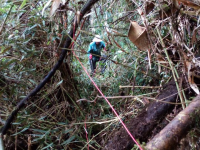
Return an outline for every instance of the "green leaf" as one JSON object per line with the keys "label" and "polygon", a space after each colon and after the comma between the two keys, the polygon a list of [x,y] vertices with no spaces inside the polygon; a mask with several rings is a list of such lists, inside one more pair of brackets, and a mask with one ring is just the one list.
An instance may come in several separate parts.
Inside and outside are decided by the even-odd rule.
{"label": "green leaf", "polygon": [[6,48],[7,47],[3,47],[2,45],[0,54],[3,54],[12,48],[11,46]]}
{"label": "green leaf", "polygon": [[62,84],[63,80],[62,80],[56,84],[56,88],[57,87],[61,84]]}
{"label": "green leaf", "polygon": [[7,64],[4,64],[0,67],[3,67],[0,69],[4,69],[8,68],[9,65],[15,62],[18,62],[18,60],[14,59],[15,60],[10,60],[7,62],[5,63]]}
{"label": "green leaf", "polygon": [[34,131],[42,133],[46,133],[47,131],[42,130],[38,129],[31,129]]}
{"label": "green leaf", "polygon": [[38,119],[39,120],[43,120],[47,117],[45,116],[43,116]]}
{"label": "green leaf", "polygon": [[27,0],[23,0],[23,1],[19,9],[22,9],[26,4]]}
{"label": "green leaf", "polygon": [[29,80],[30,82],[36,85],[38,84],[34,81],[35,80],[30,79]]}
{"label": "green leaf", "polygon": [[43,150],[48,148],[52,146],[54,144],[52,143],[49,144],[40,150]]}
{"label": "green leaf", "polygon": [[11,124],[13,125],[20,125],[22,123],[18,122],[14,122],[14,123]]}
{"label": "green leaf", "polygon": [[16,133],[11,136],[13,136],[17,135],[29,129],[29,126],[25,128],[19,132]]}
{"label": "green leaf", "polygon": [[28,29],[31,30],[36,27],[38,26],[41,27],[41,25],[40,24],[36,24],[32,26]]}
{"label": "green leaf", "polygon": [[66,134],[73,131],[73,129],[69,129],[65,131],[64,130],[64,134]]}
{"label": "green leaf", "polygon": [[73,136],[71,137],[62,143],[61,145],[67,145],[75,139],[75,136]]}

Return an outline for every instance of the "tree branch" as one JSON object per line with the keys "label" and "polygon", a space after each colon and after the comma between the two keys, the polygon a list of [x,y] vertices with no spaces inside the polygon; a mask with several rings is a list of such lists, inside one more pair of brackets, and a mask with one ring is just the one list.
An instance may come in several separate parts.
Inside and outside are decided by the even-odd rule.
{"label": "tree branch", "polygon": [[[12,121],[13,121],[19,110],[22,109],[25,104],[26,101],[37,94],[44,86],[50,79],[55,73],[56,71],[61,65],[66,55],[67,51],[68,50],[62,50],[61,54],[57,62],[51,70],[43,80],[38,84],[36,88],[31,91],[26,97],[19,102],[15,109],[11,114],[7,120],[5,124],[1,129],[1,133],[2,135],[6,134],[6,133],[10,126]],[[97,0],[88,0],[88,1],[83,7],[81,10],[81,14],[80,19],[81,20],[87,11],[97,2],[99,1]],[[68,35],[68,36],[65,42],[64,48],[69,48],[69,47],[71,43],[71,39],[73,38],[73,33],[74,35],[78,26],[78,24],[76,20],[74,27],[75,25],[75,28],[72,28]],[[76,19],[75,17],[74,19]]]}

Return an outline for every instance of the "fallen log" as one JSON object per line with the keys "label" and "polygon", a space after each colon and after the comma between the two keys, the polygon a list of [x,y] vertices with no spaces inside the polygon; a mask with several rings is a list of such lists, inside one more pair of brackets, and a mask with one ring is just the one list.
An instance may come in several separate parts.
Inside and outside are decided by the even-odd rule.
{"label": "fallen log", "polygon": [[[170,112],[171,112],[175,105],[169,104],[170,103],[157,102],[153,102],[145,109],[135,118],[134,118],[127,123],[127,127],[130,131],[134,137],[134,138],[139,139],[140,142],[147,142],[148,138],[152,136],[152,131],[163,119]],[[116,132],[108,142],[105,147],[105,149],[110,150],[124,150],[131,149],[134,145],[134,143],[122,127],[120,130]],[[170,81],[165,87],[166,87],[157,98],[158,99],[160,100],[165,99],[162,101],[169,102],[176,102],[177,96],[178,96],[176,86],[174,81]]]}
{"label": "fallen log", "polygon": [[187,135],[188,132],[193,126],[200,117],[199,118],[200,112],[200,93],[189,105],[188,107],[187,107],[178,114],[167,126],[150,141],[147,144],[146,149],[151,150],[168,150],[175,149],[179,142],[183,137]]}

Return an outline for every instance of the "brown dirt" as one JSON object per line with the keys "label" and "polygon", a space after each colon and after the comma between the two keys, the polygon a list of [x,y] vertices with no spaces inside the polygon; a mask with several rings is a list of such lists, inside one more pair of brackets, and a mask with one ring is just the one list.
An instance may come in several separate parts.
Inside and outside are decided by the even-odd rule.
{"label": "brown dirt", "polygon": [[[165,118],[165,116],[171,112],[175,105],[159,102],[151,102],[149,106],[144,109],[143,110],[137,117],[132,119],[127,123],[126,122],[127,127],[130,131],[134,137],[134,138],[139,139],[140,142],[147,142],[148,138],[152,136],[152,134],[156,134],[152,132],[155,127]],[[111,150],[127,150],[131,149],[134,145],[135,144],[130,137],[122,127],[119,131],[114,132],[104,149]],[[163,101],[171,102],[175,102],[177,98],[177,91],[176,86],[174,81],[170,81],[165,87],[166,87],[157,98],[157,99],[162,100],[160,99],[167,98]]]}

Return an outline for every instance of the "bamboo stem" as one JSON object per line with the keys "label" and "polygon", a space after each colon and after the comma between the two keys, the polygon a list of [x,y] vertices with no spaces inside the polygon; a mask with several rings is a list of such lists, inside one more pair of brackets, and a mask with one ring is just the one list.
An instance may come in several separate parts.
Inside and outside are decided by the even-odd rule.
{"label": "bamboo stem", "polygon": [[[113,99],[126,98],[131,98],[140,97],[144,97],[146,95],[156,94],[158,92],[151,92],[153,93],[149,93],[140,95],[131,96],[133,95],[123,96],[115,96],[105,97],[108,99]],[[104,98],[101,96],[97,96],[97,98]]]}
{"label": "bamboo stem", "polygon": [[[180,82],[181,86],[180,87],[182,96],[184,97],[184,100],[186,103],[187,99],[185,93],[184,89],[183,91],[182,88],[182,79]],[[179,76],[177,71],[174,67],[176,75],[179,79]],[[186,105],[187,107],[187,102]]]}
{"label": "bamboo stem", "polygon": [[173,65],[171,59],[170,59],[166,49],[165,46],[165,45],[158,29],[159,28],[156,29],[160,40],[161,44],[164,49],[164,51],[167,57],[167,59],[169,63],[172,73],[172,74],[174,78],[175,83],[178,91],[178,94],[180,98],[182,104],[183,110],[185,107],[184,103],[185,103],[181,94],[181,92],[179,88],[178,82],[176,77]]}

